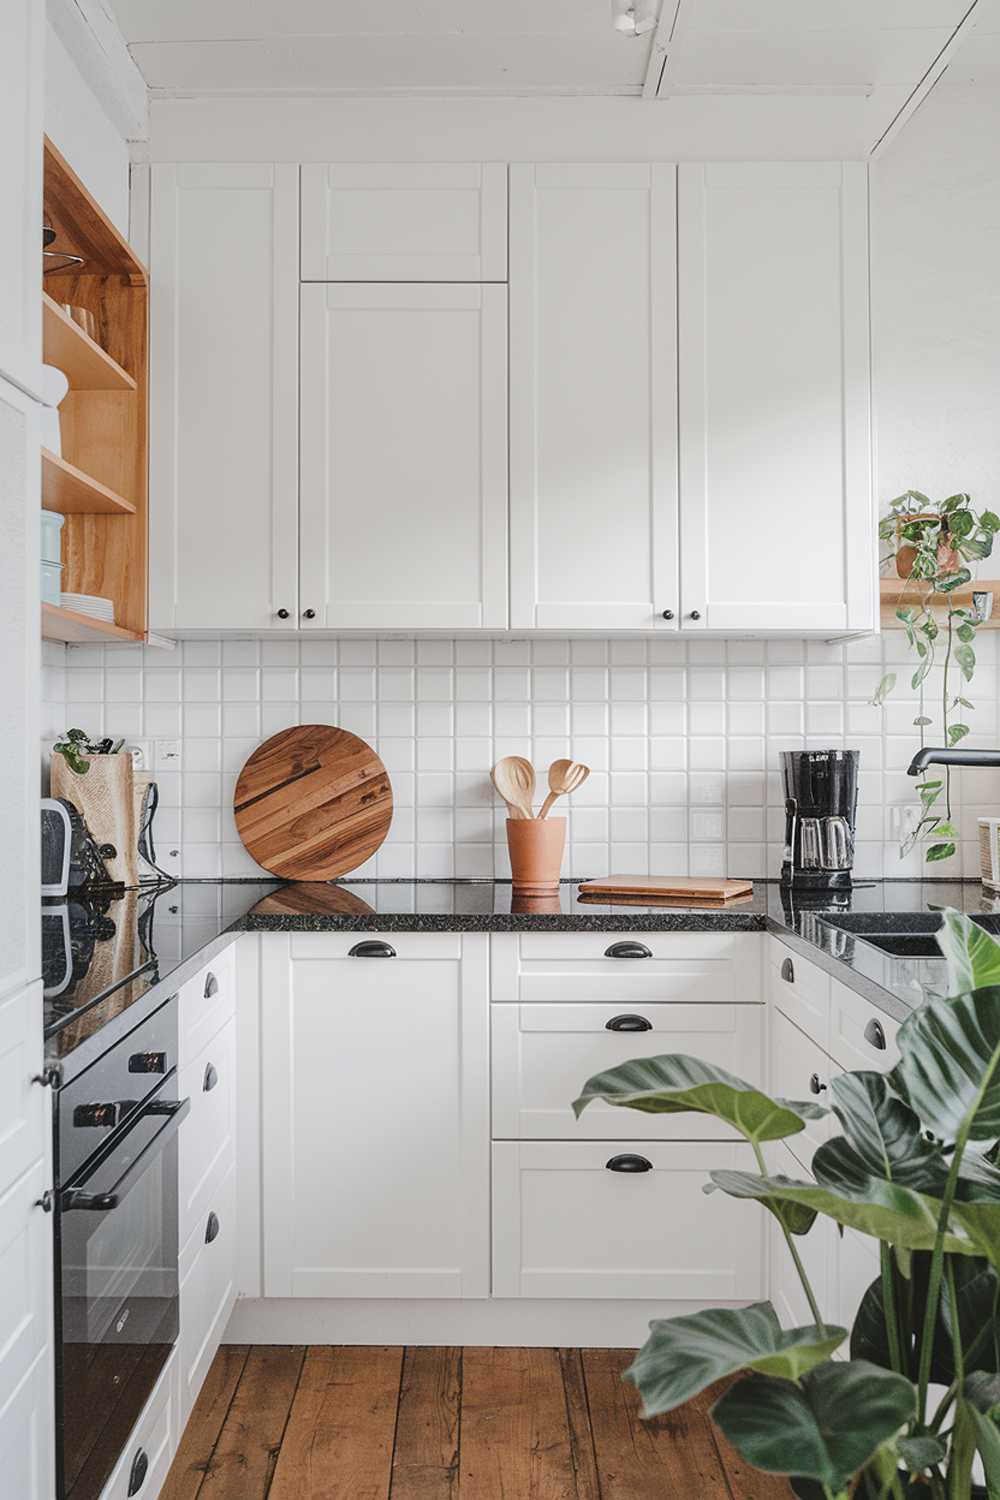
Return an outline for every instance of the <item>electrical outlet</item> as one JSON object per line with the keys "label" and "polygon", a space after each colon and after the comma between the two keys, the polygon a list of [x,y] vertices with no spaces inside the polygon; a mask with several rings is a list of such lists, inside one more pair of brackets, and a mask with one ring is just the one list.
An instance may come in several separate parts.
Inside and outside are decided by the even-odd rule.
{"label": "electrical outlet", "polygon": [[181,760],[181,741],[176,739],[156,740],[155,745],[155,760],[156,768],[160,770],[175,770],[180,768]]}

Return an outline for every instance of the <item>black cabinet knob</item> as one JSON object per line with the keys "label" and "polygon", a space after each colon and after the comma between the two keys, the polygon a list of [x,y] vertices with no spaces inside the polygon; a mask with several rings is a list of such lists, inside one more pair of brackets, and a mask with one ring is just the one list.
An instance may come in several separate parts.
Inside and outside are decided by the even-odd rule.
{"label": "black cabinet knob", "polygon": [[204,998],[209,999],[213,997],[218,993],[219,985],[217,978],[210,970],[206,978],[204,989]]}
{"label": "black cabinet knob", "polygon": [[147,1474],[149,1465],[148,1456],[141,1447],[136,1454],[131,1467],[128,1481],[127,1496],[132,1497],[138,1494],[144,1484]]}
{"label": "black cabinet knob", "polygon": [[624,1153],[612,1157],[606,1163],[606,1169],[615,1172],[631,1174],[645,1173],[652,1170],[652,1163],[646,1158],[640,1155],[629,1153]]}
{"label": "black cabinet knob", "polygon": [[387,942],[380,940],[367,940],[355,944],[349,949],[348,956],[363,958],[396,958],[396,950]]}
{"label": "black cabinet knob", "polygon": [[604,956],[615,959],[647,959],[652,957],[652,951],[642,942],[630,940],[623,940],[611,944],[605,951]]}
{"label": "black cabinet knob", "polygon": [[794,967],[791,958],[787,957],[783,960],[780,971],[782,979],[789,983],[794,983],[795,978]]}
{"label": "black cabinet knob", "polygon": [[691,610],[689,618],[696,621],[701,619],[701,614],[699,610]]}
{"label": "black cabinet knob", "polygon": [[877,1019],[871,1018],[864,1029],[864,1039],[873,1047],[879,1050],[886,1050],[887,1044],[883,1027]]}
{"label": "black cabinet knob", "polygon": [[208,1217],[205,1234],[205,1243],[210,1244],[216,1239],[220,1231],[220,1222],[218,1217],[214,1211],[211,1211]]}
{"label": "black cabinet knob", "polygon": [[284,608],[279,608],[276,613],[278,618],[282,620],[287,620],[290,616],[289,610]]}
{"label": "black cabinet knob", "polygon": [[303,617],[308,620],[313,620],[316,616],[316,611],[310,608],[303,611]]}
{"label": "black cabinet knob", "polygon": [[810,1090],[815,1096],[827,1090],[827,1085],[821,1081],[818,1073],[814,1073],[810,1076],[809,1085]]}
{"label": "black cabinet knob", "polygon": [[628,1033],[644,1032],[652,1030],[652,1023],[646,1018],[637,1014],[624,1014],[613,1017],[606,1022],[605,1029],[613,1032]]}
{"label": "black cabinet knob", "polygon": [[210,1061],[206,1066],[203,1082],[203,1092],[211,1092],[216,1086],[218,1082],[218,1071]]}
{"label": "black cabinet knob", "polygon": [[662,612],[662,619],[669,621],[674,618],[674,612],[669,609],[664,609]]}

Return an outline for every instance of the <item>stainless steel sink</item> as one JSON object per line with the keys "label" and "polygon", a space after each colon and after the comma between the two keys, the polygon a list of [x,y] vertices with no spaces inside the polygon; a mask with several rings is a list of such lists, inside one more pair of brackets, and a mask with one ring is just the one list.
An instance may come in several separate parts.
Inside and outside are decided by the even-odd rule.
{"label": "stainless steel sink", "polygon": [[[899,914],[883,913],[854,913],[820,919],[825,925],[846,933],[891,957],[901,959],[944,960],[935,935],[941,925],[941,918],[936,912]],[[971,919],[993,935],[1000,935],[1000,914],[976,914]]]}

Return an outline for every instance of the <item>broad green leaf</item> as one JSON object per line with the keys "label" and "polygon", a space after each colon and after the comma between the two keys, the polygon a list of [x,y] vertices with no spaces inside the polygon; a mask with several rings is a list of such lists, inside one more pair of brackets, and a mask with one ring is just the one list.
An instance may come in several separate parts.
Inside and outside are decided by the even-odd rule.
{"label": "broad green leaf", "polygon": [[[907,1250],[931,1249],[935,1241],[940,1204],[934,1199],[912,1189],[861,1174],[840,1175],[838,1162],[831,1161],[828,1181],[811,1183],[780,1176],[761,1176],[752,1173],[728,1170],[710,1172],[712,1183],[731,1196],[759,1201],[779,1218],[785,1206],[810,1209],[844,1225]],[[960,1254],[983,1254],[953,1215],[944,1243],[945,1252]],[[814,1157],[814,1171],[821,1150]]]}
{"label": "broad green leaf", "polygon": [[[969,568],[962,568],[957,571],[943,575],[936,580],[937,589],[941,592],[950,592],[970,581],[972,576]],[[963,649],[959,647],[956,651],[956,658],[958,658],[958,650]]]}
{"label": "broad green leaf", "polygon": [[[969,1139],[995,1141],[1000,1135],[1000,987],[992,985],[948,999],[932,998],[906,1020],[896,1037],[901,1059],[890,1079],[920,1117],[924,1127],[944,1142],[955,1142],[968,1115],[973,1117],[968,1125]],[[947,913],[941,938],[948,943],[947,934],[954,914]],[[983,933],[994,952],[998,946]],[[967,965],[976,967],[970,957]]]}
{"label": "broad green leaf", "polygon": [[931,724],[932,720],[927,715],[919,715],[912,720],[914,727],[924,727]]}
{"label": "broad green leaf", "polygon": [[[955,1280],[963,1361],[966,1372],[977,1370],[996,1371],[998,1367],[997,1341],[1000,1331],[994,1327],[994,1311],[997,1283],[996,1273],[979,1257],[958,1257],[951,1263]],[[851,1357],[867,1359],[885,1368],[892,1368],[892,1363],[884,1310],[882,1277],[878,1275],[867,1288],[855,1317],[850,1344]],[[940,1298],[931,1369],[931,1380],[947,1387],[956,1376],[950,1298],[944,1289]],[[912,1295],[914,1307],[925,1307],[930,1256],[926,1251],[911,1256]],[[918,1339],[909,1349],[909,1363],[904,1372],[917,1379],[920,1343]]]}
{"label": "broad green leaf", "polygon": [[726,1437],[750,1464],[767,1472],[813,1478],[835,1492],[842,1490],[883,1444],[894,1437],[916,1412],[916,1392],[910,1380],[863,1361],[830,1362],[807,1373],[798,1385],[768,1377],[750,1378],[732,1386],[712,1408],[712,1416]]}
{"label": "broad green leaf", "polygon": [[981,514],[980,523],[983,529],[988,532],[994,533],[1000,530],[1000,518],[990,510],[986,510]]}
{"label": "broad green leaf", "polygon": [[970,681],[974,674],[976,663],[975,651],[971,644],[961,643],[954,648],[954,657],[959,666],[966,681]]}
{"label": "broad green leaf", "polygon": [[953,909],[944,909],[943,922],[936,934],[939,945],[947,961],[948,994],[953,995],[963,994],[977,989],[1000,984],[1000,943],[963,913]]}
{"label": "broad green leaf", "polygon": [[997,1421],[1000,1416],[1000,1377],[985,1375],[981,1372],[974,1372],[965,1385],[960,1405],[970,1423],[977,1447],[983,1462],[989,1500],[997,1500],[1000,1495],[1000,1428]]}
{"label": "broad green leaf", "polygon": [[897,676],[896,672],[888,672],[883,676],[876,689],[871,700],[872,706],[881,706],[896,684]]}
{"label": "broad green leaf", "polygon": [[963,621],[957,628],[957,635],[960,642],[971,643],[975,637],[975,630],[973,625],[967,621]]}
{"label": "broad green leaf", "polygon": [[911,1474],[920,1473],[943,1461],[947,1453],[946,1444],[939,1438],[929,1433],[917,1436],[900,1438],[896,1446],[899,1456]]}
{"label": "broad green leaf", "polygon": [[940,861],[952,857],[956,852],[956,845],[952,842],[932,844],[927,850],[926,855],[926,861],[931,862]]}
{"label": "broad green leaf", "polygon": [[[948,1163],[941,1150],[923,1138],[920,1121],[913,1109],[892,1090],[885,1075],[873,1072],[860,1071],[834,1076],[830,1085],[834,1110],[863,1171],[937,1195],[942,1191],[947,1177]],[[827,1143],[822,1150],[842,1145],[838,1140]],[[818,1175],[815,1161],[812,1169]]]}
{"label": "broad green leaf", "polygon": [[572,1106],[577,1117],[594,1100],[651,1113],[697,1112],[714,1116],[731,1125],[749,1141],[758,1143],[788,1137],[802,1131],[806,1120],[820,1117],[827,1112],[821,1107],[808,1102],[792,1102],[772,1098],[723,1069],[682,1054],[636,1059],[591,1077]]}
{"label": "broad green leaf", "polygon": [[970,727],[966,724],[957,722],[951,724],[948,729],[947,739],[949,747],[952,747],[965,737],[971,732]]}
{"label": "broad green leaf", "polygon": [[961,508],[967,508],[971,503],[971,497],[966,493],[957,493],[948,497],[941,503],[940,509],[944,514],[949,514]]}
{"label": "broad green leaf", "polygon": [[828,1359],[848,1335],[843,1328],[829,1328],[825,1337],[819,1337],[815,1326],[783,1331],[769,1301],[736,1310],[718,1308],[651,1323],[647,1341],[624,1376],[638,1387],[644,1402],[643,1416],[649,1418],[675,1409],[716,1381],[743,1369],[795,1381],[811,1368]]}

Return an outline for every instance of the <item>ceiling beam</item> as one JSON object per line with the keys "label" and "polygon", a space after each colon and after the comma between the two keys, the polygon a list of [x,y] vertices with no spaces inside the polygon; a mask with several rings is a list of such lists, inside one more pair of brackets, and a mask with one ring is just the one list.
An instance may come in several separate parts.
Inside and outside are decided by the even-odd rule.
{"label": "ceiling beam", "polygon": [[877,160],[902,131],[943,76],[953,58],[976,30],[982,13],[979,9],[979,0],[971,0],[969,7],[958,23],[950,36],[899,109],[873,145],[869,154],[871,160]]}
{"label": "ceiling beam", "polygon": [[148,97],[145,82],[131,56],[107,0],[47,0],[46,9],[49,22],[107,115],[126,140],[141,140],[148,138]]}
{"label": "ceiling beam", "polygon": [[648,63],[641,95],[644,100],[655,99],[658,95],[662,76],[665,66],[670,44],[683,0],[661,0],[661,8],[656,29],[653,34]]}

